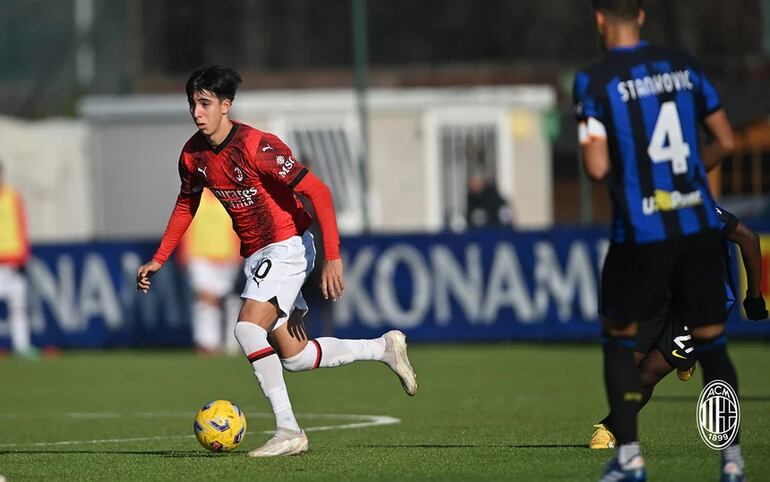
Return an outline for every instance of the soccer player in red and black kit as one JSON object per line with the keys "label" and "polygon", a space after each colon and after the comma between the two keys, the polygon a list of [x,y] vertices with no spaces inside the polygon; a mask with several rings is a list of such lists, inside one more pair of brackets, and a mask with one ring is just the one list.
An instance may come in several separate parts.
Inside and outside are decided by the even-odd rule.
{"label": "soccer player in red and black kit", "polygon": [[314,207],[322,233],[325,258],[321,279],[323,298],[335,300],[344,294],[343,269],[339,253],[339,240],[332,198],[328,187],[294,157],[291,151],[278,137],[230,119],[229,114],[241,78],[234,70],[218,66],[200,68],[192,73],[186,85],[190,113],[198,130],[184,146],[178,163],[181,189],[160,245],[152,260],[137,269],[137,290],[147,293],[151,286],[150,278],[168,259],[193,219],[204,187],[214,193],[232,218],[233,227],[240,239],[247,283],[242,294],[243,303],[235,329],[235,334],[275,415],[276,429],[274,436],[263,446],[248,453],[251,458],[298,454],[308,450],[308,438],[295,419],[281,369],[300,371],[345,365],[357,360],[375,360],[383,362],[395,372],[407,394],[414,395],[417,389],[416,376],[407,357],[405,335],[398,331],[391,331],[379,338],[368,340],[345,340],[327,337],[308,340],[302,322],[308,307],[300,290],[313,265],[315,256],[312,236],[307,229],[313,219],[302,207],[295,194],[307,197]]}
{"label": "soccer player in red and black kit", "polygon": [[[719,226],[705,172],[733,147],[733,134],[717,93],[698,63],[690,55],[641,42],[640,29],[645,17],[639,0],[593,0],[596,24],[607,51],[601,60],[576,74],[574,86],[575,104],[586,173],[594,180],[607,182],[613,209],[611,242],[602,272],[601,291],[601,312],[603,320],[604,378],[618,444],[617,457],[607,466],[602,481],[646,481],[645,463],[641,455],[637,430],[637,415],[643,396],[641,379],[633,357],[639,324],[651,319],[660,311],[670,294],[678,320],[690,327],[695,354],[703,370],[704,383],[722,379],[738,392],[737,375],[726,349],[724,331],[726,295]],[[737,434],[731,445],[722,451],[722,481],[743,481],[743,462]],[[715,140],[701,151],[698,130],[703,124]]]}

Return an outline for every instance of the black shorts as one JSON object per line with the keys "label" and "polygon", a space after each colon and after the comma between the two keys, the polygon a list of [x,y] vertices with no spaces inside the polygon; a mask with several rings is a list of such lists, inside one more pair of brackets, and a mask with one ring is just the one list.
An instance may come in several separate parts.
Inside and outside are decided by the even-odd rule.
{"label": "black shorts", "polygon": [[668,301],[664,308],[657,316],[650,320],[639,322],[635,352],[647,353],[656,347],[661,352],[668,363],[679,370],[688,370],[696,361],[692,339],[687,325],[671,317]]}
{"label": "black shorts", "polygon": [[655,243],[637,245],[611,243],[602,272],[601,289],[601,313],[615,328],[622,328],[633,322],[653,319],[662,311],[669,296],[673,299],[672,315],[690,328],[725,322],[726,292],[724,282],[726,276],[722,250],[722,238],[720,233],[714,230]]}

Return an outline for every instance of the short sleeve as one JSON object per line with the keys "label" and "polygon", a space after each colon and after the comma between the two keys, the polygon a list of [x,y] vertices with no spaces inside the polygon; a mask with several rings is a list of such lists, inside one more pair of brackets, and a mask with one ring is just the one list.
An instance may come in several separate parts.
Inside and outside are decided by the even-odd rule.
{"label": "short sleeve", "polygon": [[715,204],[714,209],[720,224],[720,230],[723,236],[726,237],[730,236],[736,229],[739,223],[738,218],[734,215],[720,206]]}
{"label": "short sleeve", "polygon": [[573,86],[573,99],[576,117],[579,122],[585,121],[591,117],[601,120],[601,114],[599,108],[598,100],[592,95],[591,88],[591,80],[587,73],[581,71],[576,74]]}
{"label": "short sleeve", "polygon": [[296,159],[288,146],[276,136],[271,134],[264,134],[261,139],[254,155],[253,168],[260,174],[268,176],[293,189],[304,177],[308,171],[306,167]]}
{"label": "short sleeve", "polygon": [[695,89],[696,105],[698,118],[701,119],[719,110],[722,106],[720,98],[716,89],[710,80],[705,74],[699,64],[692,58],[690,70],[694,77],[693,81]]}

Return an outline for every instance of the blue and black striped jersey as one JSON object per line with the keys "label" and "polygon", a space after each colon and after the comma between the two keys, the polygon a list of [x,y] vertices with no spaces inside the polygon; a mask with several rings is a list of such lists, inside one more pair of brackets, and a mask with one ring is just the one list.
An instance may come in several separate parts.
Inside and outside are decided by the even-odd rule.
{"label": "blue and black striped jersey", "polygon": [[699,150],[698,125],[701,120],[721,107],[717,93],[696,62],[688,55],[642,42],[635,47],[612,49],[597,63],[578,73],[574,83],[574,99],[578,121],[585,122],[591,117],[602,123],[606,129],[611,166],[608,181],[613,210],[612,241],[622,243],[649,243],[718,228],[713,202]]}

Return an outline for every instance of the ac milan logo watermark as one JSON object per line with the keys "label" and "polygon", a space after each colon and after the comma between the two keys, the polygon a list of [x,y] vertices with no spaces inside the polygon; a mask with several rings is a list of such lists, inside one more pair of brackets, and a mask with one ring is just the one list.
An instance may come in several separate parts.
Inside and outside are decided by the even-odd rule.
{"label": "ac milan logo watermark", "polygon": [[715,450],[722,450],[728,447],[737,436],[740,424],[740,407],[737,394],[729,384],[721,380],[714,380],[705,386],[699,397],[697,407],[697,421],[700,435],[705,444]]}

